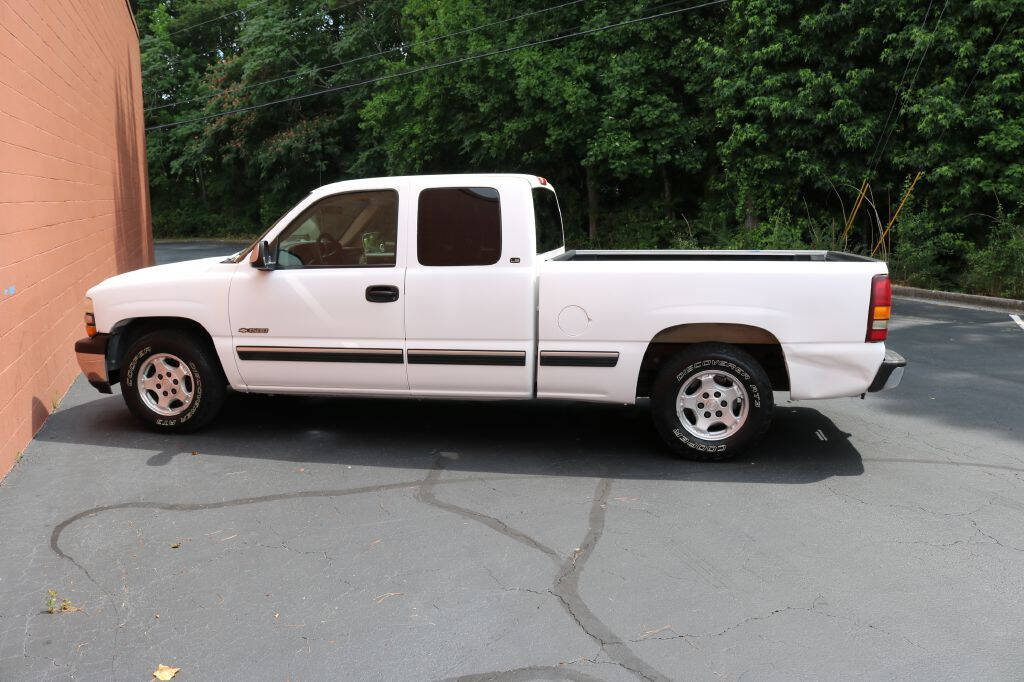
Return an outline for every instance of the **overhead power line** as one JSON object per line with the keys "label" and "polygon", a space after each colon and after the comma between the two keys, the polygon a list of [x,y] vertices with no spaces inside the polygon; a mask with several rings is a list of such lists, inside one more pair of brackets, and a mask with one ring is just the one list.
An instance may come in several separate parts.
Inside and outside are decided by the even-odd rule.
{"label": "overhead power line", "polygon": [[[893,100],[888,111],[887,117],[881,128],[870,158],[869,159],[869,168],[873,163],[876,155],[880,147],[882,138],[891,120],[901,95],[901,89],[905,81],[907,75],[913,62],[913,55],[907,61],[900,80],[895,89]],[[926,28],[927,23],[934,0],[929,1],[922,23],[922,28]]]}
{"label": "overhead power line", "polygon": [[[882,160],[889,144],[892,135],[902,113],[906,103],[906,99],[904,98],[888,131],[885,135],[884,140],[880,149],[868,174],[873,174]],[[917,80],[922,65],[929,51],[933,41],[932,39],[926,46],[917,64],[912,80],[906,91],[908,96],[912,92]],[[932,32],[933,33],[937,30],[948,5],[949,0],[945,0],[943,7],[936,19]]]}
{"label": "overhead power line", "polygon": [[193,24],[169,33],[168,36],[173,36],[207,24],[215,22],[233,15],[238,14],[265,3],[270,0],[258,0],[244,7],[224,14],[217,17]]}
{"label": "overhead power line", "polygon": [[291,71],[282,76],[254,83],[233,87],[225,88],[208,94],[145,108],[144,113],[170,107],[175,107],[198,101],[204,101],[228,92],[234,93],[260,86],[274,83],[289,79],[298,75],[308,76],[327,69],[337,68],[373,58],[478,31],[495,26],[585,2],[585,0],[571,0],[557,5],[525,13],[439,36],[410,43],[404,43],[400,45],[373,53],[363,55],[340,62],[318,67],[304,73],[300,70]]}
{"label": "overhead power line", "polygon": [[274,100],[268,102],[240,107],[225,111],[147,127],[147,132],[221,117],[340,91],[378,82],[447,67],[564,40],[593,34],[603,31],[667,17],[711,6],[722,4],[730,0],[711,0],[700,4],[665,12],[609,24],[603,26],[507,47],[418,67],[397,73],[384,75]]}

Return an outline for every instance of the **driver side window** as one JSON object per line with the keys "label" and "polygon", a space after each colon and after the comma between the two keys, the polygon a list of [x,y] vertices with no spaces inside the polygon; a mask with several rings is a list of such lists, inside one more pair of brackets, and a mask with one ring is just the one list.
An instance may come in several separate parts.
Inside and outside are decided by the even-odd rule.
{"label": "driver side window", "polygon": [[302,212],[275,240],[277,268],[354,267],[395,266],[396,260],[398,193],[394,189],[337,194],[321,199]]}

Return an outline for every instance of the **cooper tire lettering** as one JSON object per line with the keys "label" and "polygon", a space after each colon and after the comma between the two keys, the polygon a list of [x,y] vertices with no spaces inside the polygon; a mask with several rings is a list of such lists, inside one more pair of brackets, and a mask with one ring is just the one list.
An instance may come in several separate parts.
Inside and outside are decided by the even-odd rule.
{"label": "cooper tire lettering", "polygon": [[[122,395],[130,411],[147,426],[161,432],[185,432],[197,429],[209,422],[218,412],[226,394],[226,384],[215,353],[208,341],[182,330],[159,330],[148,333],[134,342],[124,356],[131,359],[122,365],[128,368],[122,377]],[[169,416],[152,411],[135,388],[140,366],[150,355],[166,353],[181,359],[187,366],[193,382],[193,399],[184,413]]]}
{"label": "cooper tire lettering", "polygon": [[[724,460],[734,456],[756,440],[768,427],[774,407],[769,379],[763,369],[754,358],[738,347],[715,343],[703,343],[689,346],[678,355],[665,360],[655,380],[651,398],[651,408],[656,427],[668,446],[680,457],[699,460]],[[682,427],[676,412],[675,401],[680,389],[695,374],[710,369],[716,369],[729,374],[746,389],[748,402],[746,420],[740,428],[723,439],[705,440],[695,436]]]}

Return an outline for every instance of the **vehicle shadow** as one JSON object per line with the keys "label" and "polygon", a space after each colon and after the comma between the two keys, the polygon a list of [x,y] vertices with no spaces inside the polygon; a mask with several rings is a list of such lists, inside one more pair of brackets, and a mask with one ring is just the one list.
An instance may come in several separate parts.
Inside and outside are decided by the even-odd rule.
{"label": "vehicle shadow", "polygon": [[232,394],[218,420],[197,433],[171,436],[149,432],[128,413],[120,396],[113,395],[63,409],[51,416],[37,440],[53,442],[127,448],[129,456],[147,456],[147,465],[164,466],[174,458],[197,450],[201,455],[427,470],[440,452],[447,454],[446,470],[512,474],[733,482],[810,483],[836,476],[857,476],[864,472],[861,455],[832,421],[813,408],[777,406],[773,428],[756,446],[735,461],[723,463],[695,463],[672,457],[654,431],[646,406],[633,407],[549,402],[482,402],[266,396]]}

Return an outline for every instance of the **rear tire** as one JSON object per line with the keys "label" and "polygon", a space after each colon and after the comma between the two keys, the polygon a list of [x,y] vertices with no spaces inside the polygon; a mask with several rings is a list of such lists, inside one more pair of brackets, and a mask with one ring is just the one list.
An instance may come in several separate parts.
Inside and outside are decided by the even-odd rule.
{"label": "rear tire", "polygon": [[130,411],[149,428],[164,433],[185,433],[197,430],[211,421],[220,412],[226,393],[226,380],[214,353],[206,341],[186,332],[175,330],[160,330],[145,334],[131,344],[121,364],[122,370],[121,385],[123,398]]}
{"label": "rear tire", "polygon": [[678,457],[700,461],[723,461],[733,458],[756,441],[770,426],[774,405],[770,380],[761,365],[748,353],[737,347],[719,343],[703,343],[693,345],[664,363],[655,379],[651,401],[652,416],[657,430],[664,441]]}

